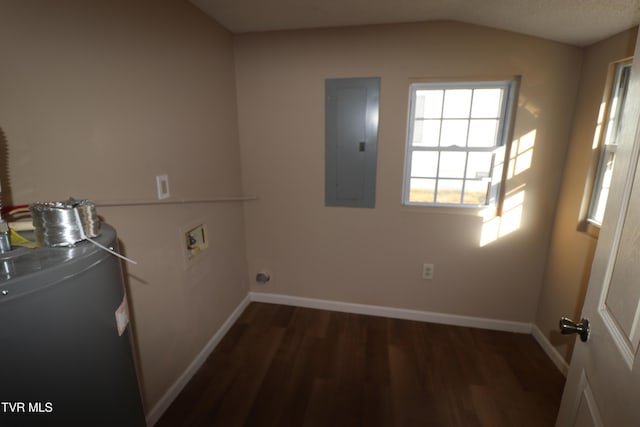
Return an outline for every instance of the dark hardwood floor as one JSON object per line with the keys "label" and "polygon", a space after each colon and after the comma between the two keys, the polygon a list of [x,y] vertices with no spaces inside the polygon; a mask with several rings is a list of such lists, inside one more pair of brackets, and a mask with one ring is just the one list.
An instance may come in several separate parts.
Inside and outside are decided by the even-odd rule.
{"label": "dark hardwood floor", "polygon": [[380,426],[540,427],[554,425],[565,379],[530,335],[518,334],[261,303],[251,303],[191,381],[155,426],[159,427],[206,426],[323,426],[367,427]]}

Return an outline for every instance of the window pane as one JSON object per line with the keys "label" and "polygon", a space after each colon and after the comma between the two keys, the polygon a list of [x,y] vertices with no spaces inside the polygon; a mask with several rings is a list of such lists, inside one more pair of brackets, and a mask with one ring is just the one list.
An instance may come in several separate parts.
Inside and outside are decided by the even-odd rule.
{"label": "window pane", "polygon": [[621,63],[616,66],[616,76],[612,88],[612,94],[609,100],[609,110],[606,122],[605,135],[603,140],[599,142],[602,150],[590,203],[588,219],[600,225],[603,219],[610,186],[615,157],[615,147],[617,144],[618,132],[622,125],[623,119],[624,106],[627,100],[627,95],[629,87],[629,74],[631,67],[631,62]]}
{"label": "window pane", "polygon": [[429,177],[433,178],[437,177],[438,159],[438,152],[424,151],[417,151],[412,153],[411,170],[411,177]]}
{"label": "window pane", "polygon": [[464,193],[463,198],[463,204],[478,205],[482,205],[486,204],[487,200],[487,196],[489,187],[489,183],[482,181],[466,181]]}
{"label": "window pane", "polygon": [[471,152],[468,156],[467,170],[466,175],[467,178],[476,179],[487,178],[487,180],[490,176],[493,159],[493,154],[489,152]]}
{"label": "window pane", "polygon": [[415,120],[414,125],[413,146],[420,146],[437,147],[438,145],[440,133],[440,120]]}
{"label": "window pane", "polygon": [[606,158],[603,171],[601,171],[602,174],[598,190],[599,190],[596,194],[597,197],[592,215],[592,219],[601,224],[603,219],[607,200],[610,188],[615,158],[615,153],[609,151],[606,154]]}
{"label": "window pane", "polygon": [[614,119],[612,119],[607,122],[605,140],[604,138],[605,144],[608,144],[613,145],[617,144],[617,140],[616,135],[617,131],[616,127],[617,123]]}
{"label": "window pane", "polygon": [[468,143],[469,147],[491,147],[497,144],[496,143],[498,120],[491,120],[486,119],[482,120],[471,120],[469,126],[469,134]]}
{"label": "window pane", "polygon": [[606,202],[608,198],[609,189],[601,189],[595,211],[592,219],[596,221],[598,224],[602,224],[603,219],[606,205]]}
{"label": "window pane", "polygon": [[473,96],[473,100],[471,113],[471,117],[476,118],[498,118],[500,114],[500,107],[503,89],[493,88],[491,89],[475,89]]}
{"label": "window pane", "polygon": [[435,186],[436,180],[432,179],[419,179],[411,178],[410,181],[410,188],[409,201],[414,202],[418,202],[433,203],[435,194]]}
{"label": "window pane", "polygon": [[470,108],[472,89],[451,89],[445,91],[443,118],[468,118],[470,113]]}
{"label": "window pane", "polygon": [[443,96],[444,92],[443,90],[416,90],[415,118],[441,118]]}
{"label": "window pane", "polygon": [[441,133],[440,146],[444,147],[453,146],[463,147],[466,146],[468,120],[443,120]]}
{"label": "window pane", "polygon": [[441,152],[439,170],[439,177],[448,178],[463,178],[465,169],[466,158],[467,152]]}
{"label": "window pane", "polygon": [[604,144],[614,145],[618,143],[617,136],[619,129],[623,119],[623,109],[626,99],[629,82],[630,64],[619,64],[616,73],[615,90],[610,102],[610,109],[606,127],[606,134]]}
{"label": "window pane", "polygon": [[463,180],[450,180],[440,179],[438,182],[438,190],[436,200],[437,203],[460,204],[461,202],[462,189],[463,185]]}

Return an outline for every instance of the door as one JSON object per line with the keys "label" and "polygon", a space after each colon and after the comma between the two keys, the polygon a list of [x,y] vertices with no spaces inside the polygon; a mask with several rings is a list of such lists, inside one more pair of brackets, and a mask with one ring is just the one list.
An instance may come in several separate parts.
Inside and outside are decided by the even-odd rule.
{"label": "door", "polygon": [[640,426],[640,357],[638,350],[640,339],[640,174],[638,170],[640,103],[640,41],[637,41],[630,82],[628,100],[626,104],[610,194],[594,260],[582,317],[589,320],[590,334],[587,342],[577,341],[569,371],[556,427],[606,426],[611,427]]}

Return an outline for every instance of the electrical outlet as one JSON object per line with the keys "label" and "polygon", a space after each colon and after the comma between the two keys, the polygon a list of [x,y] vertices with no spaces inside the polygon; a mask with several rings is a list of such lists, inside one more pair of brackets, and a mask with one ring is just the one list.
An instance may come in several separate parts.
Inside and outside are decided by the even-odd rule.
{"label": "electrical outlet", "polygon": [[432,280],[434,276],[434,265],[425,263],[424,265],[423,263],[422,274],[422,278],[426,280]]}

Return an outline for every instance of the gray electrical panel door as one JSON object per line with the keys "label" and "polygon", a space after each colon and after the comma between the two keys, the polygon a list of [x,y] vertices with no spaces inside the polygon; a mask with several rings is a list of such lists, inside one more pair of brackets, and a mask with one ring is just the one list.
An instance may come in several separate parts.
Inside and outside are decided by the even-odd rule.
{"label": "gray electrical panel door", "polygon": [[326,94],[325,129],[325,206],[375,208],[375,203],[379,104],[380,78],[348,78],[346,79],[327,79],[325,85]]}

